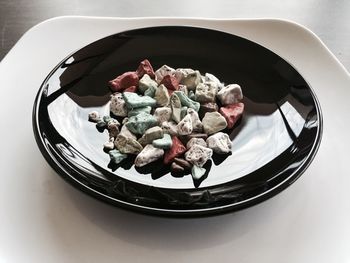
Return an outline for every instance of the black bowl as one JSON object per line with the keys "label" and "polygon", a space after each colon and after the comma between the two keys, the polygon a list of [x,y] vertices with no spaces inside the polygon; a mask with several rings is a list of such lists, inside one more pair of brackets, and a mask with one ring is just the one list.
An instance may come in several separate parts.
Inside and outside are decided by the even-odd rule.
{"label": "black bowl", "polygon": [[[146,28],[123,32],[101,39],[81,49],[68,57],[52,70],[41,86],[34,104],[33,125],[35,136],[40,149],[47,161],[61,176],[78,188],[95,197],[114,205],[138,211],[157,215],[178,216],[198,216],[215,214],[236,210],[256,204],[276,194],[294,182],[306,169],[315,155],[321,140],[322,126],[322,118],[319,104],[313,91],[299,73],[285,60],[269,50],[246,39],[222,32],[194,27],[171,26]],[[109,157],[102,149],[102,145],[107,139],[107,134],[98,133],[94,125],[87,121],[88,114],[92,109],[109,114],[108,105],[110,91],[107,86],[107,81],[124,72],[135,70],[140,61],[148,58],[156,69],[164,64],[174,67],[187,67],[214,74],[223,82],[240,84],[244,93],[245,112],[242,120],[230,135],[233,142],[233,155],[215,158],[206,179],[201,184],[193,185],[191,176],[175,177],[170,175],[159,162],[143,169],[135,170],[131,160],[118,167],[109,164]]]}

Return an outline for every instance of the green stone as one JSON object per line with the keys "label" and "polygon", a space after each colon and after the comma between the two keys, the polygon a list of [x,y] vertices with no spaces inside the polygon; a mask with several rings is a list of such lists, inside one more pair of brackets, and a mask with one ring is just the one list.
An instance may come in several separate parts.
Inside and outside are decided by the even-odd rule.
{"label": "green stone", "polygon": [[143,112],[142,112],[138,114],[138,115],[130,117],[125,125],[132,133],[136,134],[140,134],[140,135],[144,134],[146,130],[152,127],[157,125],[157,119],[153,116],[147,113]]}
{"label": "green stone", "polygon": [[192,100],[185,95],[182,91],[174,91],[174,93],[179,97],[182,106],[186,106],[193,109],[198,112],[200,107],[200,103]]}
{"label": "green stone", "polygon": [[107,123],[113,119],[109,116],[107,115],[106,115],[107,116],[103,116],[103,121],[107,124],[109,124]]}
{"label": "green stone", "polygon": [[102,120],[100,120],[96,123],[96,127],[99,128],[106,128],[107,127],[107,123]]}
{"label": "green stone", "polygon": [[157,148],[164,149],[170,149],[172,145],[172,139],[170,135],[168,134],[164,134],[163,138],[159,139],[153,140],[152,145]]}
{"label": "green stone", "polygon": [[150,106],[152,107],[156,105],[156,100],[148,96],[141,96],[136,93],[130,92],[124,92],[123,95],[123,97],[127,106],[128,109],[131,109],[143,107]]}
{"label": "green stone", "polygon": [[188,94],[188,96],[191,100],[195,100],[195,94],[191,89]]}
{"label": "green stone", "polygon": [[187,111],[188,107],[184,106],[182,107],[181,108],[180,116],[181,120],[187,115]]}
{"label": "green stone", "polygon": [[115,149],[114,150],[110,150],[108,154],[109,154],[110,158],[113,163],[118,164],[123,161],[123,160],[127,158],[128,155],[120,152],[121,151],[119,151]]}
{"label": "green stone", "polygon": [[147,106],[145,107],[136,108],[134,109],[129,111],[128,113],[128,117],[136,116],[137,115],[142,112],[144,112],[150,114],[150,113],[152,109],[152,107],[151,106]]}
{"label": "green stone", "polygon": [[193,164],[193,168],[192,166],[191,172],[193,179],[197,180],[199,179],[205,174],[206,170],[207,169],[194,165]]}
{"label": "green stone", "polygon": [[144,95],[154,98],[156,90],[157,89],[156,86],[150,86],[144,93]]}

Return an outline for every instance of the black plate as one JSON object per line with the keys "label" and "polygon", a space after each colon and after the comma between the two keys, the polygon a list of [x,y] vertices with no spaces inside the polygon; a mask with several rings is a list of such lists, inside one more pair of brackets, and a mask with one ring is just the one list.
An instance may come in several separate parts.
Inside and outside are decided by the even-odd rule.
{"label": "black plate", "polygon": [[[190,27],[176,27],[146,28],[123,32],[99,40],[85,47],[66,58],[52,71],[42,84],[34,104],[33,121],[34,133],[40,149],[46,159],[59,174],[79,189],[111,204],[139,211],[158,215],[181,216],[202,216],[236,210],[258,203],[276,194],[288,186],[298,178],[312,161],[320,143],[322,127],[321,112],[315,94],[300,74],[287,62],[276,54],[257,44],[234,35],[212,30]],[[120,167],[108,167],[109,157],[102,151],[102,145],[107,139],[107,135],[97,132],[94,125],[87,121],[87,114],[94,109],[108,113],[109,90],[106,85],[107,81],[124,72],[137,69],[139,61],[148,58],[156,69],[164,64],[174,67],[187,67],[214,74],[223,82],[240,84],[244,93],[245,113],[240,123],[231,134],[233,142],[233,154],[224,158],[215,158],[207,177],[199,186],[195,187],[190,176],[176,178],[163,172],[160,165],[152,165],[146,169],[136,171],[131,163],[127,163]]]}

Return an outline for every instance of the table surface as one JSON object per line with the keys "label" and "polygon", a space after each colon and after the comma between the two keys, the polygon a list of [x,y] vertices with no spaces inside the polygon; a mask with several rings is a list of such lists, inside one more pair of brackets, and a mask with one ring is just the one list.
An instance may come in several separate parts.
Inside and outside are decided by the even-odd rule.
{"label": "table surface", "polygon": [[184,0],[171,1],[165,0],[156,0],[152,1],[146,0],[101,0],[97,1],[91,0],[53,0],[49,1],[43,0],[0,0],[0,61],[18,40],[29,28],[42,21],[56,16],[71,15],[105,16],[118,17],[170,16],[224,18],[263,18],[267,17],[280,18],[292,20],[307,27],[317,34],[346,68],[350,71],[350,54],[347,49],[350,41],[350,1],[342,0],[309,0],[301,1],[289,0],[277,2],[273,1],[268,2],[260,0],[242,1],[232,0],[194,0],[190,1]]}

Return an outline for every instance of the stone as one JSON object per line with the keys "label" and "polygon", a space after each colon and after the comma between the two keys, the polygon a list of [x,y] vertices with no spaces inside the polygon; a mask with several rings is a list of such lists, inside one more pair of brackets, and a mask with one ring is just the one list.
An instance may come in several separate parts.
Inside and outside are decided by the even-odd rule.
{"label": "stone", "polygon": [[148,96],[154,98],[157,87],[153,86],[150,86],[144,93],[145,96]]}
{"label": "stone", "polygon": [[159,148],[155,148],[153,145],[149,144],[145,146],[145,147],[137,156],[135,160],[135,165],[136,167],[140,167],[144,166],[161,158],[164,154],[164,150]]}
{"label": "stone", "polygon": [[89,113],[88,117],[89,121],[97,123],[97,122],[101,120],[101,118],[98,112],[97,111],[93,111]]}
{"label": "stone", "polygon": [[154,127],[147,129],[140,139],[138,141],[140,144],[144,146],[148,144],[151,144],[153,140],[154,140],[158,139],[163,138],[163,132],[162,128],[158,126],[154,126]]}
{"label": "stone", "polygon": [[120,132],[118,133],[128,138],[130,138],[136,140],[137,138],[127,127],[126,125],[123,125],[121,128]]}
{"label": "stone", "polygon": [[213,134],[222,130],[226,128],[227,127],[227,123],[226,120],[220,113],[216,112],[207,112],[202,120],[203,128],[204,132],[208,134],[208,135]]}
{"label": "stone", "polygon": [[183,106],[182,108],[181,106],[180,113],[180,120],[182,120],[187,114],[188,107],[187,106]]}
{"label": "stone", "polygon": [[130,87],[133,86],[137,86],[139,81],[138,75],[134,72],[127,72],[110,81],[109,82],[109,86],[112,90],[116,92],[125,90],[125,89]]}
{"label": "stone", "polygon": [[136,108],[129,111],[128,113],[128,117],[136,116],[137,115],[142,112],[150,114],[152,109],[152,107],[150,106],[146,106],[144,107]]}
{"label": "stone", "polygon": [[175,136],[173,136],[172,139],[172,146],[164,155],[164,164],[170,164],[174,159],[175,158],[181,156],[186,150],[186,148],[179,139]]}
{"label": "stone", "polygon": [[231,152],[232,144],[232,143],[227,133],[219,132],[208,137],[206,141],[207,145],[207,147],[211,149],[216,153],[221,154],[225,154]]}
{"label": "stone", "polygon": [[118,164],[128,157],[128,155],[126,154],[124,154],[119,151],[115,149],[114,150],[110,150],[108,153],[112,162],[116,164]]}
{"label": "stone", "polygon": [[192,122],[193,131],[196,132],[202,132],[203,130],[203,125],[200,119],[198,114],[194,109],[190,108],[187,109],[187,114],[190,115]]}
{"label": "stone", "polygon": [[137,154],[141,152],[143,148],[141,144],[136,140],[129,137],[124,136],[123,134],[119,134],[116,138],[114,142],[115,146],[121,153],[130,154]]}
{"label": "stone", "polygon": [[138,89],[142,94],[146,92],[145,91],[151,88],[156,89],[158,85],[156,81],[155,81],[147,74],[145,74],[139,81],[138,85]]}
{"label": "stone", "polygon": [[192,164],[185,160],[186,159],[180,158],[174,158],[174,162],[178,164],[180,166],[184,168],[184,170],[190,170],[192,168]]}
{"label": "stone", "polygon": [[153,116],[147,113],[143,112],[142,112],[138,114],[138,115],[130,117],[127,123],[125,124],[130,131],[135,134],[140,134],[140,135],[144,134],[146,130],[152,127],[157,125],[157,119]]}
{"label": "stone", "polygon": [[107,127],[107,123],[102,120],[101,120],[96,123],[96,127],[100,129],[103,129]]}
{"label": "stone", "polygon": [[195,99],[196,101],[201,103],[210,102],[215,102],[216,100],[216,96],[218,92],[218,89],[216,85],[210,82],[205,82],[207,83],[199,83],[196,88]]}
{"label": "stone", "polygon": [[119,121],[109,116],[104,116],[104,120],[107,124],[107,128],[109,125],[115,125],[119,127],[120,125]]}
{"label": "stone", "polygon": [[177,123],[181,121],[181,102],[179,97],[174,93],[173,93],[170,98],[170,104],[172,112],[172,120],[173,120]]}
{"label": "stone", "polygon": [[179,83],[187,86],[188,90],[194,90],[196,87],[201,81],[201,76],[199,71],[195,71],[192,69],[187,69],[179,68],[178,70],[177,68],[174,74],[177,79],[178,79]]}
{"label": "stone", "polygon": [[122,119],[122,124],[123,126],[126,122],[127,124],[127,122],[129,119],[130,118],[126,117]]}
{"label": "stone", "polygon": [[200,105],[200,108],[198,113],[199,113],[200,118],[203,118],[207,112],[214,112],[219,110],[219,109],[218,105],[214,102],[206,102],[208,103],[204,103]]}
{"label": "stone", "polygon": [[139,78],[141,78],[146,74],[150,76],[150,77],[154,79],[155,78],[155,74],[152,66],[150,62],[146,59],[142,61],[141,61],[136,71],[136,75],[137,74]]}
{"label": "stone", "polygon": [[194,165],[191,170],[191,174],[193,179],[196,180],[197,180],[201,179],[206,172],[206,169],[205,168]]}
{"label": "stone", "polygon": [[175,71],[176,70],[166,65],[164,65],[161,67],[157,70],[156,70],[155,74],[155,78],[157,82],[158,83],[159,83],[163,80],[164,76],[169,75],[174,75]]}
{"label": "stone", "polygon": [[225,106],[226,107],[221,107],[219,112],[220,112],[222,116],[226,119],[228,128],[231,129],[240,118],[242,116],[244,109],[244,104],[242,103],[235,103],[237,104],[233,104]]}
{"label": "stone", "polygon": [[170,167],[171,171],[175,173],[180,173],[184,172],[185,169],[181,166],[174,162],[173,162]]}
{"label": "stone", "polygon": [[192,138],[187,142],[186,147],[188,149],[189,149],[194,145],[196,144],[204,147],[207,147],[207,145],[206,141],[202,138]]}
{"label": "stone", "polygon": [[154,140],[153,139],[152,145],[157,148],[164,149],[170,149],[172,145],[172,139],[170,135],[165,133],[162,138]]}
{"label": "stone", "polygon": [[153,115],[157,120],[160,125],[164,122],[170,121],[172,113],[171,108],[167,107],[158,107],[160,108],[156,108]]}
{"label": "stone", "polygon": [[174,94],[176,94],[180,100],[182,106],[186,106],[193,109],[198,112],[198,111],[200,107],[200,103],[192,100],[185,95],[182,91],[174,91],[173,95]]}
{"label": "stone", "polygon": [[193,90],[190,90],[188,93],[188,98],[192,99],[190,100],[195,100],[196,96],[195,98],[195,94]]}
{"label": "stone", "polygon": [[162,128],[164,133],[171,135],[175,135],[176,136],[178,134],[177,125],[176,123],[172,121],[167,121],[169,122],[164,122],[161,124],[161,128]]}
{"label": "stone", "polygon": [[127,108],[122,94],[120,93],[115,93],[111,95],[110,104],[110,112],[111,112],[116,116],[123,117],[127,116]]}
{"label": "stone", "polygon": [[208,135],[205,133],[193,133],[191,134],[186,136],[187,141],[191,140],[193,138],[201,138],[205,140],[207,139]]}
{"label": "stone", "polygon": [[185,95],[188,96],[188,90],[186,85],[179,84],[178,89],[180,91],[184,92]]}
{"label": "stone", "polygon": [[125,89],[124,92],[134,92],[134,94],[137,90],[137,87],[135,86],[130,86],[130,87]]}
{"label": "stone", "polygon": [[170,101],[170,97],[167,88],[162,84],[158,86],[155,92],[155,97],[154,97],[156,101],[157,106],[162,106],[160,107],[166,106],[168,105]]}
{"label": "stone", "polygon": [[112,138],[116,138],[116,137],[119,133],[119,126],[117,122],[116,124],[116,122],[112,120],[108,122],[107,127],[109,133],[109,137]]}
{"label": "stone", "polygon": [[107,140],[107,142],[103,144],[104,148],[104,149],[109,150],[115,149],[114,148],[114,137],[110,137],[109,140],[108,142]]}
{"label": "stone", "polygon": [[126,105],[128,109],[132,109],[137,108],[149,106],[154,107],[156,104],[156,100],[148,96],[141,96],[136,93],[126,92],[124,92],[123,95]]}
{"label": "stone", "polygon": [[219,92],[224,86],[224,84],[220,82],[220,81],[217,77],[212,74],[208,73],[205,73],[204,81],[202,82],[210,82],[214,83],[217,87]]}
{"label": "stone", "polygon": [[230,84],[221,89],[218,93],[217,96],[223,106],[237,103],[244,98],[243,97],[242,91],[240,86],[236,84]]}
{"label": "stone", "polygon": [[178,81],[174,76],[170,75],[165,75],[160,83],[161,84],[163,84],[167,89],[172,90],[178,90],[179,86],[179,82]]}
{"label": "stone", "polygon": [[185,154],[185,158],[186,160],[194,165],[201,167],[212,157],[213,151],[213,150],[203,146],[196,144],[194,144]]}
{"label": "stone", "polygon": [[190,115],[188,114],[178,123],[177,128],[179,136],[180,135],[186,135],[191,134],[193,129],[192,126],[192,120]]}

